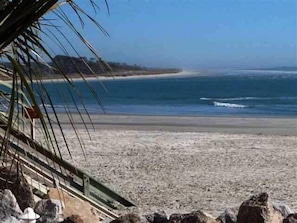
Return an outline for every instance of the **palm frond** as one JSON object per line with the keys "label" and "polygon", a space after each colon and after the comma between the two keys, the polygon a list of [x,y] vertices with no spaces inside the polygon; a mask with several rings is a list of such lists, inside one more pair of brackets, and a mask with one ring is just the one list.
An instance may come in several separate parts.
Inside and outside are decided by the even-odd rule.
{"label": "palm frond", "polygon": [[[45,14],[53,13],[59,20],[63,22],[92,54],[96,57],[103,69],[111,71],[110,67],[98,54],[94,48],[80,32],[76,25],[72,22],[62,8],[67,5],[72,9],[83,27],[86,19],[97,27],[105,36],[109,36],[106,30],[94,19],[75,1],[71,0],[60,1],[56,0],[0,0],[0,58],[10,61],[10,67],[0,64],[0,76],[11,79],[11,83],[1,81],[0,84],[10,90],[6,96],[6,92],[0,92],[0,96],[6,101],[6,105],[0,106],[0,119],[8,125],[2,143],[2,153],[6,153],[6,144],[10,131],[10,126],[29,126],[33,120],[24,118],[29,115],[24,108],[30,107],[34,107],[39,118],[42,128],[41,130],[46,142],[47,148],[62,157],[59,144],[56,135],[61,134],[69,154],[71,158],[71,152],[56,110],[49,94],[42,80],[42,67],[45,66],[61,75],[69,85],[71,92],[75,92],[75,96],[71,94],[71,100],[84,123],[83,115],[77,105],[77,97],[84,108],[84,113],[91,119],[78,89],[73,81],[59,66],[54,59],[54,55],[47,43],[43,41],[42,35],[46,36],[62,49],[65,54],[68,54],[67,49],[60,40],[57,35],[62,36],[78,56],[79,53],[63,33],[60,26],[55,25],[56,20],[48,19]],[[83,72],[72,61],[72,64],[75,68],[90,92],[94,97],[101,108],[104,109],[102,102],[86,78]],[[74,130],[84,155],[84,146],[83,142],[79,137],[71,112],[68,105],[69,101],[65,98],[64,103],[65,109],[71,125]],[[99,8],[94,0],[88,0],[95,12]],[[87,63],[83,61],[88,70],[95,76],[97,75]],[[106,0],[104,1],[109,14],[109,8]],[[45,58],[49,59],[52,65],[46,62]],[[53,127],[53,123],[57,123],[58,128]],[[24,128],[20,130],[25,132]],[[48,105],[52,108],[49,110]]]}

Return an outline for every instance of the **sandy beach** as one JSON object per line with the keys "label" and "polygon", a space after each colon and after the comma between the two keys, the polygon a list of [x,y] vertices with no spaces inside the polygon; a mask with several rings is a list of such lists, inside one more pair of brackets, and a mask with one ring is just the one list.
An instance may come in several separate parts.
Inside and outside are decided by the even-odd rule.
{"label": "sandy beach", "polygon": [[[198,75],[202,76],[203,75],[207,75],[206,73],[202,73],[198,71],[184,71],[172,73],[161,73],[163,72],[158,73],[146,74],[139,74],[136,72],[131,71],[129,72],[115,72],[107,73],[103,75],[98,75],[94,76],[87,75],[85,76],[85,80],[92,81],[96,81],[117,80],[138,79],[164,78],[173,77],[171,78],[178,77],[176,78],[182,77],[186,77],[194,75],[196,76]],[[44,83],[61,82],[66,82],[67,80],[61,76],[60,77],[56,75],[51,78],[47,78],[40,80]],[[71,76],[70,75],[69,80],[75,82],[80,81],[84,81],[79,74],[75,74]]]}
{"label": "sandy beach", "polygon": [[[237,206],[251,195],[261,192],[268,192],[273,200],[288,204],[293,210],[297,211],[297,193],[296,188],[297,182],[296,171],[297,119],[267,118],[244,118],[186,117],[132,116],[91,115],[94,125],[92,129],[88,123],[88,134],[77,115],[73,117],[76,121],[80,136],[84,143],[88,161],[84,160],[81,149],[76,148],[78,143],[75,135],[65,116],[60,116],[73,156],[72,162],[89,173],[108,186],[112,188],[137,204],[136,211],[143,213],[151,212],[160,209],[164,210],[169,214],[176,212],[183,212],[201,209],[216,216],[227,208]],[[59,137],[60,145],[63,146],[62,137]],[[89,118],[84,117],[87,123]]]}

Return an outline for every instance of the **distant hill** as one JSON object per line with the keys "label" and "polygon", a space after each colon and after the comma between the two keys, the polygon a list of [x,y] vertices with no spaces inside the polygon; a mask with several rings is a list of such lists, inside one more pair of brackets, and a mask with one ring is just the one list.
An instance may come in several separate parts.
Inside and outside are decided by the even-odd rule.
{"label": "distant hill", "polygon": [[[40,64],[35,63],[31,65],[37,70],[40,70],[40,73],[42,73],[44,78],[48,78],[53,76],[58,78],[61,71],[65,74],[71,76],[76,76],[80,73],[83,73],[85,75],[90,75],[94,73],[97,75],[107,76],[110,71],[108,69],[108,65],[112,70],[113,75],[118,76],[144,75],[147,74],[170,73],[176,73],[181,71],[180,69],[172,68],[162,69],[164,68],[149,68],[134,64],[135,65],[130,65],[125,63],[113,62],[107,62],[107,65],[93,58],[88,59],[85,57],[73,57],[61,55],[58,55],[53,58],[53,61],[48,63],[49,66],[40,63]],[[4,63],[4,65],[10,68],[10,63]]]}

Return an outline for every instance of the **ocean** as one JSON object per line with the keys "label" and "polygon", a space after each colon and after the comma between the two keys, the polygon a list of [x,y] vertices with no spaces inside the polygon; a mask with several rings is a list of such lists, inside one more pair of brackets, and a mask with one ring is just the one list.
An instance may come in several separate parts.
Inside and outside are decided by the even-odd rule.
{"label": "ocean", "polygon": [[[297,117],[297,71],[277,71],[251,70],[231,71],[226,70],[224,71],[208,72],[205,76],[197,72],[184,72],[177,76],[167,77],[114,79],[98,81],[90,81],[89,85],[82,81],[74,81],[76,90],[70,89],[70,84],[63,82],[45,83],[45,86],[55,108],[56,112],[65,112],[65,110],[76,111],[78,109],[83,113],[85,109],[90,113],[124,114],[135,115],[154,115],[187,116],[232,116],[265,117]],[[48,111],[52,112],[48,107]]]}

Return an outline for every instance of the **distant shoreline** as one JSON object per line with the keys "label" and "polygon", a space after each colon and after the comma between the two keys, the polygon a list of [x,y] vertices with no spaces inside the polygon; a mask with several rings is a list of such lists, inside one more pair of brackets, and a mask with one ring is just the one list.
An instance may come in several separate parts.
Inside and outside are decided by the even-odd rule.
{"label": "distant shoreline", "polygon": [[[101,74],[96,76],[92,75],[93,76],[89,75],[84,76],[85,79],[89,81],[92,80],[99,80],[99,81],[104,80],[108,80],[139,79],[162,78],[171,77],[183,77],[192,75],[200,73],[197,71],[190,72],[190,71],[173,72],[169,73],[163,72],[154,73],[154,72],[150,73],[146,73],[127,71],[129,72],[118,72],[106,73],[102,76]],[[52,76],[52,77],[41,79],[42,82],[59,82],[67,80],[63,77]],[[74,81],[82,81],[83,79],[79,74],[75,74],[68,78],[71,80]]]}
{"label": "distant shoreline", "polygon": [[[202,76],[215,76],[219,73],[206,70],[200,71],[198,70],[194,71],[190,71],[174,69],[151,70],[135,70],[137,71],[131,70],[121,71],[109,72],[97,74],[83,74],[83,78],[80,74],[67,74],[67,78],[72,81],[81,81],[84,79],[89,80],[112,80],[133,79],[158,78],[177,77],[181,77]],[[33,79],[33,82],[41,81],[44,82],[55,82],[66,81],[65,77],[60,74],[48,74],[38,79],[38,78]],[[291,74],[291,73],[295,74],[297,71],[268,70],[253,70],[251,69],[243,70],[235,70],[242,73],[251,72],[260,74],[268,72],[271,74]],[[1,77],[0,81],[11,82],[13,78],[7,78]]]}
{"label": "distant shoreline", "polygon": [[[159,70],[141,70],[135,71],[131,70],[123,71],[108,72],[97,74],[83,74],[83,78],[81,74],[68,74],[67,76],[70,80],[77,81],[83,80],[84,78],[88,80],[104,80],[121,79],[125,79],[130,78],[128,79],[143,78],[168,77],[173,76],[179,76],[183,75],[196,74],[200,72],[191,72],[174,69],[167,69],[161,70],[163,69]],[[66,81],[65,77],[63,75],[59,74],[51,74],[49,75],[43,75],[43,77],[39,78],[33,78],[33,82],[40,81],[44,82],[59,81]],[[3,78],[2,76],[1,81],[11,82],[13,78]]]}
{"label": "distant shoreline", "polygon": [[[160,78],[181,77],[202,76],[213,76],[218,75],[217,72],[203,71],[196,71],[176,70],[165,69],[163,70],[151,70],[131,71],[133,70],[127,71],[110,72],[100,74],[92,75],[84,75],[84,78],[88,80],[114,80],[141,79]],[[49,75],[44,78],[41,78],[42,82],[63,81],[67,80],[61,75]],[[274,73],[295,73],[295,71],[276,71],[270,70],[272,71],[264,70],[249,70],[251,71],[259,73],[271,72]],[[80,74],[72,74],[67,77],[73,81],[82,81],[83,79]],[[243,72],[248,70],[237,70]]]}

